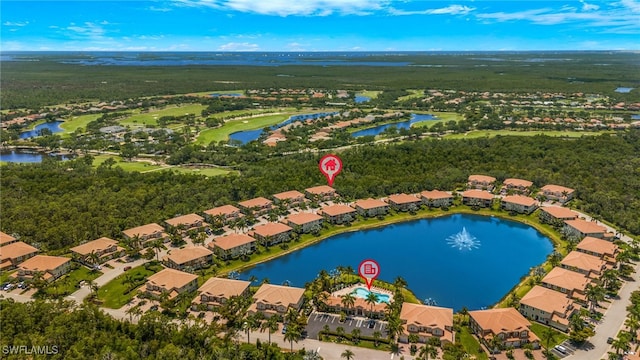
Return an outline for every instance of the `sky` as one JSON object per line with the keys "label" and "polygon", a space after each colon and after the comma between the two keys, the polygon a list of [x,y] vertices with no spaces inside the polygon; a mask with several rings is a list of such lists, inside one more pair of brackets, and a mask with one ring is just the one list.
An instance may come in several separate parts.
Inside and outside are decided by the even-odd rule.
{"label": "sky", "polygon": [[599,1],[591,0],[488,1],[374,0],[204,0],[100,1],[92,0],[58,1],[2,0],[0,4],[0,51],[318,51],[516,51],[539,50],[640,50],[640,0]]}

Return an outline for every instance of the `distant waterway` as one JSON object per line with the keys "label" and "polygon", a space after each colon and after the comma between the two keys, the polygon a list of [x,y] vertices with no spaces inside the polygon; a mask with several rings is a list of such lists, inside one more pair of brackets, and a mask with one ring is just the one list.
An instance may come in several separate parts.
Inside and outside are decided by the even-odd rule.
{"label": "distant waterway", "polygon": [[380,134],[389,128],[395,127],[397,130],[402,129],[409,129],[413,124],[424,121],[437,120],[439,119],[433,115],[427,114],[411,114],[410,119],[405,121],[388,124],[381,125],[374,127],[357,131],[351,134],[353,137],[370,136],[375,136]]}
{"label": "distant waterway", "polygon": [[40,163],[45,156],[51,156],[56,157],[62,160],[66,160],[70,158],[69,156],[65,155],[54,154],[50,154],[42,153],[28,150],[16,149],[11,150],[6,150],[0,151],[0,162],[25,163]]}
{"label": "distant waterway", "polygon": [[464,306],[471,310],[490,307],[497,302],[534,267],[544,262],[553,249],[551,241],[532,227],[510,220],[467,214],[455,214],[444,217],[410,221],[367,230],[339,234],[302,249],[255,266],[241,273],[239,278],[246,279],[254,275],[260,280],[267,278],[274,284],[289,282],[291,286],[302,287],[305,283],[314,279],[321,270],[329,271],[339,266],[350,266],[355,269],[362,260],[374,258],[381,266],[380,279],[389,282],[400,276],[407,280],[408,286],[421,300],[430,299],[441,305],[459,310]]}
{"label": "distant waterway", "polygon": [[[257,140],[260,136],[264,129],[256,129],[254,130],[249,130],[237,132],[233,133],[229,135],[230,140],[234,143],[238,143],[245,144],[251,141]],[[269,128],[272,130],[275,130],[291,123],[295,121],[302,121],[310,119],[317,119],[323,117],[338,114],[335,112],[320,112],[322,113],[307,114],[295,115],[290,117],[286,120]]]}

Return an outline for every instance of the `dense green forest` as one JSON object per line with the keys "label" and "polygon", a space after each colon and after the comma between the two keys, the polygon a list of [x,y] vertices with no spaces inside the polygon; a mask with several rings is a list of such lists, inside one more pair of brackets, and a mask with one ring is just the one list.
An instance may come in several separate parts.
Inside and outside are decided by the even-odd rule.
{"label": "dense green forest", "polygon": [[92,66],[62,63],[65,55],[48,55],[36,61],[3,61],[0,65],[2,91],[0,101],[5,109],[18,108],[35,108],[71,102],[123,100],[145,96],[179,94],[202,91],[271,88],[299,88],[367,90],[414,89],[452,89],[468,91],[593,93],[608,96],[621,101],[633,102],[640,101],[638,90],[623,94],[613,92],[619,86],[639,87],[638,54],[619,52],[585,52],[581,53],[507,53],[487,55],[471,54],[416,54],[409,56],[374,56],[352,57],[351,61],[407,62],[409,66],[310,66],[306,65],[268,66]]}
{"label": "dense green forest", "polygon": [[[207,178],[196,175],[184,175],[170,172],[132,173],[108,165],[92,168],[92,157],[63,162],[47,159],[42,164],[30,165],[10,164],[2,167],[2,191],[0,195],[2,210],[2,231],[19,234],[23,240],[40,245],[45,250],[64,249],[83,241],[105,236],[119,238],[123,229],[151,222],[160,222],[175,215],[202,211],[215,206],[292,189],[299,190],[326,182],[316,167],[321,154],[302,153],[278,157],[271,157],[246,151],[238,174]],[[449,190],[463,187],[469,174],[478,173],[492,175],[501,180],[510,177],[530,179],[538,187],[553,183],[575,188],[578,196],[573,205],[602,219],[607,220],[636,235],[640,232],[640,130],[625,133],[569,139],[542,136],[455,140],[424,140],[373,146],[369,145],[353,148],[340,153],[345,166],[334,185],[339,193],[349,198],[377,197],[398,192],[415,192],[433,188]]]}
{"label": "dense green forest", "polygon": [[[26,303],[16,303],[11,300],[0,300],[0,316],[2,323],[0,330],[0,347],[3,359],[132,359],[165,359],[169,360],[182,359],[302,359],[303,355],[297,353],[287,357],[277,346],[270,346],[265,343],[258,346],[237,342],[231,334],[222,338],[217,336],[221,329],[216,325],[208,325],[199,321],[188,322],[181,326],[159,312],[150,312],[142,316],[137,324],[116,320],[103,312],[96,305],[85,305],[78,307],[71,302],[51,302],[37,301]],[[48,352],[48,355],[26,355],[27,352],[39,351]],[[17,355],[19,345],[28,347]]]}

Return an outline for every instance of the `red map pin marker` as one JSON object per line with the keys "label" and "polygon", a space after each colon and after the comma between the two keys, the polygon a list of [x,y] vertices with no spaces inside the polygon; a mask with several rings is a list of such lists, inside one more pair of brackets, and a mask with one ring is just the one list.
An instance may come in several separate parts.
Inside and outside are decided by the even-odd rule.
{"label": "red map pin marker", "polygon": [[374,279],[378,277],[380,273],[380,265],[374,260],[368,259],[361,262],[358,268],[358,272],[361,277],[365,280],[367,287],[370,290],[372,284]]}
{"label": "red map pin marker", "polygon": [[332,186],[335,178],[340,172],[343,166],[342,161],[337,155],[327,154],[320,159],[319,164],[319,168],[321,172],[326,178],[329,186]]}

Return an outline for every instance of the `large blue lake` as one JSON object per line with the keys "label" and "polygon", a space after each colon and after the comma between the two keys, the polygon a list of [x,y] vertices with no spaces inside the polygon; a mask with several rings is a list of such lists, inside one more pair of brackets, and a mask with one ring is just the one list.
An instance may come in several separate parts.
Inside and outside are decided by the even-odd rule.
{"label": "large blue lake", "polygon": [[[230,133],[229,137],[234,143],[238,143],[245,144],[251,141],[257,140],[263,132],[263,128],[259,129],[236,132],[231,134]],[[269,128],[274,130],[282,127],[295,121],[303,121],[309,119],[316,119],[318,118],[336,114],[336,112],[320,112],[322,113],[307,114],[295,115],[290,117],[286,120]]]}
{"label": "large blue lake", "polygon": [[409,129],[413,124],[424,121],[437,120],[439,119],[429,114],[411,114],[410,119],[405,121],[388,124],[381,125],[374,127],[354,132],[352,134],[353,137],[370,136],[374,136],[378,135],[387,129],[394,127],[399,130],[400,129]]}
{"label": "large blue lake", "polygon": [[533,228],[513,221],[475,215],[456,214],[440,218],[416,220],[369,230],[340,234],[295,252],[258,265],[241,273],[239,278],[246,279],[254,275],[260,280],[267,278],[274,284],[280,284],[288,280],[292,286],[302,287],[307,282],[313,280],[322,269],[329,271],[339,266],[350,266],[356,270],[362,260],[370,258],[379,262],[381,269],[380,279],[391,282],[399,275],[408,281],[408,287],[422,300],[432,298],[440,306],[452,307],[456,311],[465,306],[471,310],[489,307],[496,303],[534,267],[544,262],[553,249],[551,241]]}
{"label": "large blue lake", "polygon": [[53,133],[61,132],[64,130],[60,126],[64,121],[54,121],[52,122],[47,122],[40,124],[36,126],[32,130],[23,132],[20,135],[20,139],[24,139],[36,137],[41,135],[42,130],[47,129]]}

